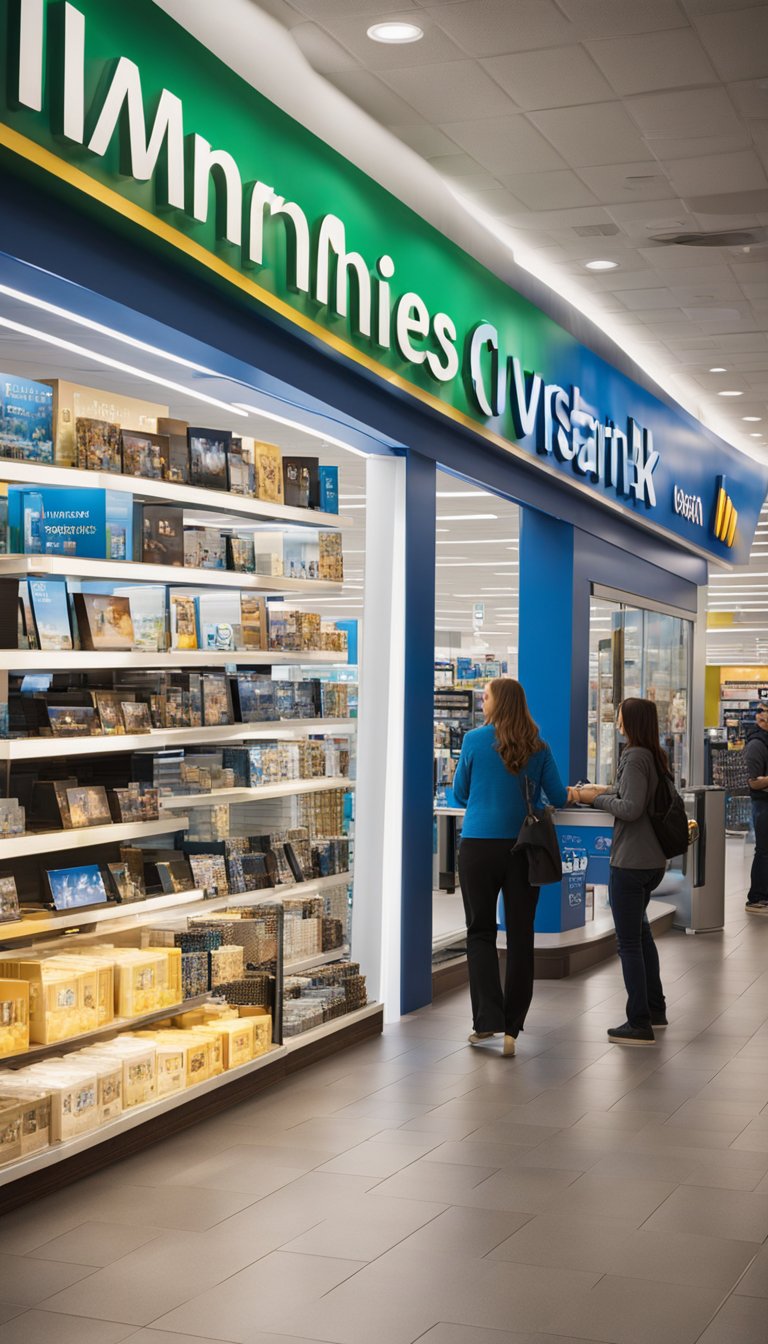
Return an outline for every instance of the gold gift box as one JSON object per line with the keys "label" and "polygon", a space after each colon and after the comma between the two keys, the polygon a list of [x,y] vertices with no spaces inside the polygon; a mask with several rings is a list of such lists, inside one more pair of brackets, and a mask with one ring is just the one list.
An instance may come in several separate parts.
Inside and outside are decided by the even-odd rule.
{"label": "gold gift box", "polygon": [[0,1056],[4,1057],[26,1051],[29,1047],[30,1035],[29,1015],[30,1011],[30,996],[29,985],[14,977],[0,980]]}
{"label": "gold gift box", "polygon": [[156,1097],[156,1051],[153,1042],[141,1040],[127,1036],[120,1036],[109,1042],[94,1046],[87,1052],[119,1061],[122,1067],[123,1110],[148,1103]]}
{"label": "gold gift box", "polygon": [[172,1032],[167,1035],[159,1030],[133,1033],[137,1039],[148,1039],[152,1041],[156,1051],[156,1091],[158,1098],[174,1094],[183,1090],[187,1085],[187,1062],[184,1051],[180,1046],[178,1038],[173,1033],[174,1039],[170,1039]]}
{"label": "gold gift box", "polygon": [[23,1095],[15,1085],[15,1074],[0,1075],[0,1097],[11,1102],[18,1102],[21,1109],[21,1156],[26,1156],[49,1147],[51,1140],[51,1098],[49,1093],[41,1089]]}
{"label": "gold gift box", "polygon": [[87,1069],[87,1064],[84,1060],[85,1067],[64,1070],[53,1063],[40,1063],[22,1071],[18,1078],[23,1086],[28,1082],[33,1089],[49,1091],[51,1098],[51,1134],[54,1142],[64,1141],[93,1131],[98,1125],[98,1089],[96,1075]]}
{"label": "gold gift box", "polygon": [[158,1040],[179,1051],[183,1056],[185,1072],[185,1086],[190,1087],[208,1079],[212,1074],[213,1041],[195,1031],[187,1031],[181,1032],[177,1029],[168,1028],[153,1032],[139,1033]]}
{"label": "gold gift box", "polygon": [[[77,971],[53,967],[48,960],[35,959],[4,962],[4,968],[9,976],[27,982],[29,989],[29,1038],[33,1043],[54,1044],[79,1034],[96,1029],[96,1013],[85,1006],[84,978]],[[9,1049],[3,1053],[13,1053]]]}
{"label": "gold gift box", "polygon": [[123,1067],[120,1061],[99,1053],[97,1049],[89,1049],[78,1052],[71,1058],[82,1063],[95,1073],[97,1085],[98,1124],[102,1125],[118,1117],[123,1112]]}
{"label": "gold gift box", "polygon": [[212,1022],[197,1029],[207,1034],[216,1035],[219,1039],[221,1044],[223,1064],[224,1069],[231,1069],[250,1061],[256,1056],[256,1031],[254,1019],[238,1019],[234,1021]]}
{"label": "gold gift box", "polygon": [[3,1097],[0,1101],[0,1164],[4,1165],[21,1157],[22,1153],[22,1124],[23,1102]]}
{"label": "gold gift box", "polygon": [[96,1027],[108,1025],[114,1020],[114,968],[111,962],[95,957],[87,957],[84,953],[56,955],[47,959],[46,965],[67,971],[72,970],[85,977],[83,988],[84,1008],[94,1010]]}

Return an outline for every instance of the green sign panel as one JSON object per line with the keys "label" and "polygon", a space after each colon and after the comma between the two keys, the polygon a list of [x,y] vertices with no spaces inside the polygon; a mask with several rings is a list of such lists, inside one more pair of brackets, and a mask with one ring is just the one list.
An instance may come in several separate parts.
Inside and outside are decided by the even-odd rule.
{"label": "green sign panel", "polygon": [[[0,147],[132,222],[304,330],[441,411],[612,507],[630,511],[695,548],[734,561],[747,550],[766,485],[765,475],[740,454],[620,374],[389,193],[239,78],[148,0],[76,0],[1,0]],[[738,527],[730,541],[715,534],[717,475],[725,476]],[[679,498],[696,500],[695,508],[676,508]]]}

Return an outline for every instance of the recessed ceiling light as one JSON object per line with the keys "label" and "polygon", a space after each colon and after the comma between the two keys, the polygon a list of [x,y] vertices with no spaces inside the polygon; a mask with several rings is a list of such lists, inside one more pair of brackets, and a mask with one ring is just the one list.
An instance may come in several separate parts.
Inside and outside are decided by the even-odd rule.
{"label": "recessed ceiling light", "polygon": [[743,416],[742,419],[746,422],[760,422],[763,417],[753,416]]}
{"label": "recessed ceiling light", "polygon": [[735,397],[743,395],[742,391],[738,390],[723,390],[717,394],[724,397]]}
{"label": "recessed ceiling light", "polygon": [[367,36],[374,41],[385,43],[410,43],[420,40],[424,35],[423,29],[414,23],[404,22],[384,22],[375,24],[367,29]]}
{"label": "recessed ceiling light", "polygon": [[722,373],[728,371],[723,367],[717,366],[709,369],[709,373]]}
{"label": "recessed ceiling light", "polygon": [[601,259],[595,259],[584,264],[587,269],[598,271],[614,269],[618,267],[618,263],[614,261]]}
{"label": "recessed ceiling light", "polygon": [[763,434],[760,432],[751,432],[750,437],[758,438],[763,437]]}

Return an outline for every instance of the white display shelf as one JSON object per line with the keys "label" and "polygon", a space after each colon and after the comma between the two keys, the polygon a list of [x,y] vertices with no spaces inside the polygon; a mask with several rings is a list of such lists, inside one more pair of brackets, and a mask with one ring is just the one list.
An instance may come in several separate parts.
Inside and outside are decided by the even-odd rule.
{"label": "white display shelf", "polygon": [[101,844],[120,842],[165,834],[188,828],[188,817],[181,817],[124,823],[117,823],[4,837],[0,837],[0,864],[9,859],[38,854],[56,853]]}
{"label": "white display shelf", "polygon": [[[86,910],[55,913],[46,911],[11,922],[0,924],[0,947],[30,938],[41,939],[56,933],[78,932],[97,925],[114,926],[124,929],[137,926],[148,921],[156,913],[179,908],[196,907],[205,901],[202,889],[191,889],[184,892],[163,894],[149,897],[142,901],[107,905]],[[104,927],[103,932],[116,931],[110,927]],[[0,968],[3,962],[0,954]]]}
{"label": "white display shelf", "polygon": [[283,967],[284,975],[296,975],[320,966],[326,965],[349,956],[349,945],[345,943],[338,947],[325,952],[315,954],[308,957],[285,961]]}
{"label": "white display shelf", "polygon": [[88,1134],[56,1144],[38,1153],[21,1158],[0,1169],[0,1187],[83,1152],[141,1125],[149,1120],[173,1110],[226,1084],[246,1077],[287,1054],[286,1046],[273,1046],[258,1058],[170,1096],[130,1109],[111,1122]]}
{"label": "white display shelf", "polygon": [[[355,731],[356,720],[285,720],[259,724],[238,724],[191,728],[153,730],[148,733],[71,738],[67,737],[40,737],[0,739],[0,761],[63,758],[142,750],[160,750],[195,744],[224,745],[263,738],[288,738],[326,732],[342,736]],[[187,795],[196,798],[211,795]]]}
{"label": "white display shelf", "polygon": [[371,1003],[365,1007],[343,1015],[317,1027],[287,1038],[284,1043],[284,1048],[289,1054],[307,1045],[311,1045],[324,1039],[345,1027],[365,1020],[381,1013],[382,1005],[378,1003]]}
{"label": "white display shelf", "polygon": [[[102,926],[100,932],[106,934],[126,931],[153,922],[158,915],[175,919],[191,914],[205,914],[266,900],[280,902],[284,896],[318,894],[350,883],[353,879],[352,870],[343,873],[299,883],[293,883],[207,898],[201,889],[151,896],[141,901],[117,904],[80,912],[51,913],[45,912],[0,925],[0,949],[31,938],[42,940],[53,934],[86,932],[96,925]],[[0,971],[3,955],[0,951]]]}
{"label": "white display shelf", "polygon": [[173,649],[153,652],[61,650],[62,651],[0,649],[0,669],[12,671],[75,671],[131,669],[198,668],[228,666],[252,666],[331,667],[347,665],[347,656],[339,652],[307,651],[233,650],[229,651]]}
{"label": "white display shelf", "polygon": [[130,1018],[118,1018],[93,1030],[49,1044],[31,1044],[28,1050],[0,1058],[0,1068],[20,1067],[79,1049],[117,1034],[140,1029],[173,1015],[199,1007],[211,999],[213,991],[207,991],[169,1007],[157,1008]]}
{"label": "white display shelf", "polygon": [[180,808],[186,810],[196,807],[209,806],[224,802],[232,804],[267,800],[335,789],[354,789],[356,781],[345,776],[290,780],[272,785],[260,787],[244,787],[213,790],[206,794],[163,795],[160,800],[162,809],[169,811]]}
{"label": "white display shelf", "polygon": [[214,587],[245,591],[259,591],[272,594],[321,595],[341,593],[344,584],[335,582],[253,574],[221,569],[210,569],[152,564],[127,560],[119,561],[76,556],[8,554],[0,556],[0,578],[53,577],[115,583],[121,586],[140,584],[165,584],[177,587]]}
{"label": "white display shelf", "polygon": [[355,526],[354,520],[335,514],[277,504],[188,484],[139,478],[118,474],[85,471],[77,468],[0,459],[0,481],[81,489],[107,489],[129,494],[140,500],[180,505],[186,508],[211,510],[220,515],[242,520],[289,524],[324,530],[343,530]]}

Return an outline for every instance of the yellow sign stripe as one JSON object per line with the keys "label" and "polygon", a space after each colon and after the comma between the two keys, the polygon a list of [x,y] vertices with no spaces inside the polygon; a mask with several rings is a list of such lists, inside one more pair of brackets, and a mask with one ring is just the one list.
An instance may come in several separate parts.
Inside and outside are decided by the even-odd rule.
{"label": "yellow sign stripe", "polygon": [[725,540],[728,547],[732,547],[735,537],[738,519],[738,513],[731,503],[732,515]]}
{"label": "yellow sign stripe", "polygon": [[718,492],[714,528],[715,535],[719,540],[721,537],[721,531],[725,506],[727,498],[725,491],[721,485]]}

